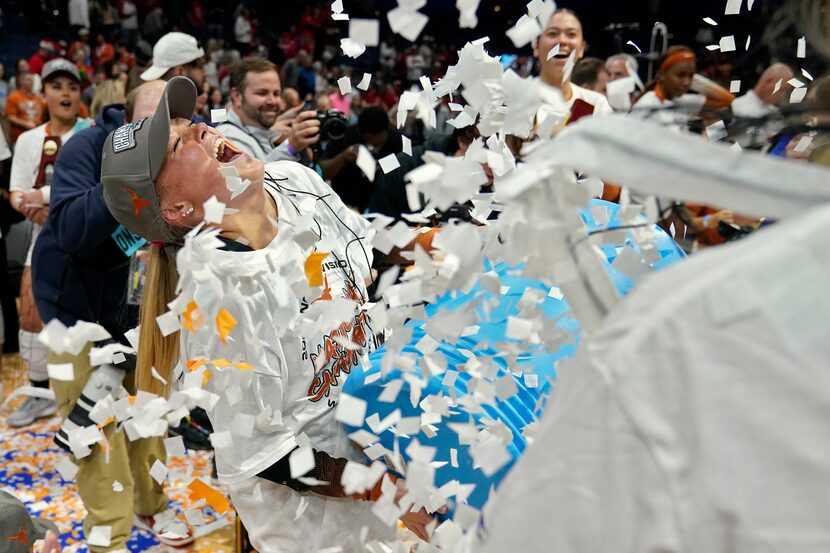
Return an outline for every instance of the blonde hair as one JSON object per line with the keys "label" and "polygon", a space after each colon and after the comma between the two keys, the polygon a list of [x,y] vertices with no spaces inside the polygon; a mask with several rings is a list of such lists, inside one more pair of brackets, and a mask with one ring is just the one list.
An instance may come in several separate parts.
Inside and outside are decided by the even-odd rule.
{"label": "blonde hair", "polygon": [[119,80],[113,79],[108,79],[96,86],[95,92],[90,107],[90,112],[93,117],[97,117],[103,107],[112,104],[124,103],[125,99],[125,84]]}
{"label": "blonde hair", "polygon": [[[171,388],[174,368],[179,361],[179,331],[172,333],[167,336],[163,336],[157,323],[156,318],[168,310],[167,304],[175,298],[178,279],[174,248],[170,246],[158,247],[154,245],[150,249],[149,259],[140,311],[140,330],[136,370],[137,388],[163,397],[167,396]],[[167,384],[163,383],[151,374],[154,367]]]}

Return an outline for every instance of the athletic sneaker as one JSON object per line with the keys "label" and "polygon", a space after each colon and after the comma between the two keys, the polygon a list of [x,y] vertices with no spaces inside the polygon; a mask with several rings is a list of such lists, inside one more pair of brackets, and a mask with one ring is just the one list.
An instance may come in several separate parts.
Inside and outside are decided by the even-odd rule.
{"label": "athletic sneaker", "polygon": [[194,541],[193,531],[190,526],[176,516],[175,511],[171,510],[167,510],[152,516],[148,516],[134,515],[134,526],[152,533],[160,543],[174,547],[178,547],[190,544]]}
{"label": "athletic sneaker", "polygon": [[57,412],[57,403],[53,400],[34,397],[29,396],[24,402],[16,411],[6,417],[7,424],[12,427],[23,427],[31,424],[37,419],[51,416]]}

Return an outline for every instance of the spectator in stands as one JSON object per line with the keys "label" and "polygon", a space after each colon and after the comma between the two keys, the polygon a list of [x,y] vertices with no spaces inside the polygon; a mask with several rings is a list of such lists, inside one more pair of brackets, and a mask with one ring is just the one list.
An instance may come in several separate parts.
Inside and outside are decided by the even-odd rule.
{"label": "spectator in stands", "polygon": [[374,185],[356,165],[358,149],[360,145],[365,146],[372,154],[376,160],[391,154],[396,154],[402,151],[402,140],[400,132],[391,124],[387,111],[382,106],[371,106],[364,109],[359,116],[357,125],[349,126],[344,138],[327,144],[320,164],[323,171],[324,178],[332,181],[332,186],[344,203],[362,212],[368,207]]}
{"label": "spectator in stands", "polygon": [[196,84],[197,88],[201,86],[205,79],[204,62],[204,51],[193,36],[178,32],[170,32],[160,38],[153,48],[153,58],[152,65],[140,75],[144,81],[160,79],[166,80],[179,75],[187,76]]}
{"label": "spectator in stands", "polygon": [[96,45],[92,53],[93,63],[94,66],[98,66],[114,60],[115,56],[115,50],[113,46],[106,38],[104,34],[98,33],[96,36]]}
{"label": "spectator in stands", "polygon": [[732,102],[731,109],[735,115],[743,117],[762,117],[777,110],[777,106],[786,96],[791,88],[785,83],[794,77],[793,72],[788,65],[781,63],[776,63],[765,69],[754,88]]}
{"label": "spectator in stands", "polygon": [[6,100],[5,116],[9,123],[10,142],[13,147],[21,134],[40,125],[44,118],[45,103],[42,97],[33,91],[34,85],[34,76],[30,71],[16,74],[18,89],[11,93]]}
{"label": "spectator in stands", "polygon": [[126,43],[130,50],[134,50],[137,39],[139,22],[138,19],[138,11],[135,3],[131,0],[119,0],[118,5],[118,13],[120,20],[121,30],[120,39]]}
{"label": "spectator in stands", "polygon": [[118,41],[116,44],[116,56],[115,60],[117,65],[121,66],[121,70],[124,72],[129,72],[136,64],[136,58],[131,52],[126,43],[122,41]]}
{"label": "spectator in stands", "polygon": [[243,6],[239,11],[234,23],[234,36],[236,47],[243,56],[250,52],[253,39],[253,29],[250,18],[250,12],[247,7]]}
{"label": "spectator in stands", "polygon": [[[153,114],[164,90],[164,82],[154,81],[143,85],[131,93],[125,106],[111,105],[104,108],[95,126],[80,133],[69,143],[57,163],[52,191],[52,211],[35,250],[34,285],[38,308],[46,321],[57,319],[67,326],[83,321],[100,323],[118,343],[127,344],[124,333],[138,325],[137,299],[128,292],[132,240],[124,240],[124,231],[109,213],[99,181],[103,144],[108,134],[124,123],[139,120]],[[159,437],[130,440],[112,424],[103,428],[112,454],[94,448],[91,454],[77,461],[79,470],[75,478],[80,496],[88,512],[83,528],[88,537],[93,526],[111,526],[111,542],[107,550],[125,550],[135,518],[136,526],[149,530],[164,544],[178,546],[193,542],[192,532],[168,510],[168,499],[161,486],[151,478],[150,469],[156,459],[165,460],[164,442]],[[72,417],[76,422],[82,411],[76,407],[89,378],[99,371],[122,371],[125,364],[94,367],[90,364],[89,351],[93,344],[89,342],[79,354],[49,352],[50,363],[71,363],[75,369],[73,381],[52,381],[62,418]],[[123,382],[129,393],[135,393],[134,373],[129,372]],[[124,489],[116,492],[111,485],[114,480],[120,482]],[[104,550],[90,545],[92,552]]]}
{"label": "spectator in stands", "polygon": [[68,58],[77,64],[79,58],[85,66],[92,63],[92,50],[89,41],[90,32],[88,28],[83,27],[78,30],[77,34],[77,38],[71,45],[68,52]]}
{"label": "spectator in stands", "polygon": [[98,86],[109,78],[109,70],[106,65],[96,67],[92,75],[91,83],[82,93],[82,102],[91,107],[97,87]]}
{"label": "spectator in stands", "polygon": [[122,72],[119,77],[107,79],[97,85],[94,94],[90,107],[90,112],[93,117],[97,118],[105,106],[113,104],[123,104],[126,96],[124,75]]}
{"label": "spectator in stands", "polygon": [[253,157],[267,162],[281,160],[308,161],[307,149],[319,140],[319,122],[316,118],[316,111],[301,111],[296,107],[288,115],[296,119],[280,121],[291,126],[285,129],[287,136],[283,137],[274,128],[283,107],[280,82],[276,66],[267,60],[251,56],[238,62],[231,69],[231,91],[230,98],[232,106],[227,115],[227,121],[217,126],[217,130],[242,150]]}
{"label": "spectator in stands", "polygon": [[226,109],[226,102],[220,88],[211,86],[210,91],[208,95],[208,110],[221,109]]}
{"label": "spectator in stands", "polygon": [[0,62],[0,116],[3,116],[5,112],[5,104],[8,97],[10,91],[9,88],[10,88],[9,84],[5,79],[5,66]]}
{"label": "spectator in stands", "polygon": [[283,100],[285,103],[286,109],[290,109],[298,107],[302,105],[302,101],[300,97],[299,93],[296,89],[288,87],[283,89]]}
{"label": "spectator in stands", "polygon": [[[10,91],[14,91],[18,89],[18,81],[17,76],[26,73],[31,73],[27,59],[20,58],[15,65],[15,75],[9,79]],[[32,91],[38,94],[42,92],[42,83],[40,75],[35,73],[32,73],[34,80]]]}
{"label": "spectator in stands", "polygon": [[[549,117],[555,117],[555,125],[559,125],[569,120],[572,108],[577,100],[589,105],[593,114],[604,114],[612,112],[611,106],[603,95],[573,84],[570,79],[565,79],[565,68],[569,58],[572,54],[577,61],[583,57],[586,45],[581,22],[573,11],[566,9],[558,9],[553,13],[540,36],[534,41],[533,52],[540,65],[540,73],[536,82],[542,98],[542,106],[537,115],[537,121],[541,124]],[[548,59],[548,54],[554,47],[558,47],[558,53]]]}
{"label": "spectator in stands", "polygon": [[609,78],[609,74],[602,59],[591,57],[580,59],[576,64],[571,75],[571,82],[574,84],[601,94],[606,96],[606,88]]}
{"label": "spectator in stands", "polygon": [[479,137],[479,132],[474,124],[460,129],[454,129],[451,134],[434,133],[427,138],[423,145],[414,147],[411,156],[403,153],[397,153],[397,159],[400,164],[400,168],[387,174],[380,172],[376,175],[368,208],[368,212],[385,214],[399,221],[404,214],[412,213],[420,210],[423,206],[410,206],[407,196],[405,174],[424,164],[423,155],[428,151],[439,152],[449,157],[456,156],[463,156],[472,142]]}
{"label": "spectator in stands", "polygon": [[611,56],[606,60],[605,65],[609,75],[607,80],[610,82],[626,77],[638,74],[638,63],[635,57],[628,54],[619,53]]}
{"label": "spectator in stands", "polygon": [[38,51],[29,58],[28,62],[29,66],[29,70],[36,74],[40,75],[45,64],[47,62],[55,57],[56,53],[55,44],[51,41],[46,39],[40,40]]}
{"label": "spectator in stands", "polygon": [[[38,234],[48,215],[52,177],[58,152],[75,133],[90,125],[90,121],[80,118],[80,76],[74,64],[62,58],[57,58],[44,65],[43,74],[46,102],[49,118],[48,122],[25,132],[18,138],[13,159],[10,179],[11,205],[34,224],[32,239],[21,282],[20,305],[20,354],[28,365],[31,384],[37,388],[49,388],[46,361],[46,348],[37,338],[43,326],[34,305],[31,270],[33,248]],[[29,396],[15,412],[6,417],[7,424],[14,427],[27,426],[38,418],[50,416],[58,409],[56,403],[52,400]]]}

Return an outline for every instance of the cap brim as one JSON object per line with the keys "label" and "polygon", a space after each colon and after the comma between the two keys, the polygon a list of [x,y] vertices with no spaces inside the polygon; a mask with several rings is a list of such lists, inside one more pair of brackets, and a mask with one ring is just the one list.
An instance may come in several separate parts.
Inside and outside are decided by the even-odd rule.
{"label": "cap brim", "polygon": [[52,521],[42,518],[38,518],[32,517],[31,520],[36,532],[37,539],[44,539],[47,531],[52,530],[58,538],[61,534],[56,525]]}
{"label": "cap brim", "polygon": [[62,76],[70,77],[77,82],[81,83],[80,75],[76,75],[69,71],[65,70],[57,70],[42,78],[42,82],[47,82],[52,79]]}
{"label": "cap brim", "polygon": [[159,79],[165,75],[169,68],[165,68],[152,65],[143,72],[142,72],[140,76],[142,80],[146,81],[150,81]]}
{"label": "cap brim", "polygon": [[150,123],[149,137],[150,141],[149,148],[150,174],[154,181],[166,159],[170,130],[170,121],[177,118],[191,119],[194,113],[197,97],[197,93],[195,85],[188,77],[178,76],[171,79],[166,86],[162,98]]}

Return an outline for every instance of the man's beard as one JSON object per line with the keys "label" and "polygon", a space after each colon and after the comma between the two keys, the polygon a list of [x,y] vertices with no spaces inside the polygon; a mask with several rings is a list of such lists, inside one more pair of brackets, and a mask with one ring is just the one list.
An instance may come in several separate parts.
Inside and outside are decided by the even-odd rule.
{"label": "man's beard", "polygon": [[270,129],[276,121],[278,114],[278,108],[275,106],[273,110],[263,110],[264,107],[259,109],[253,108],[249,105],[245,105],[244,108],[245,112],[249,119],[257,123],[261,128]]}

